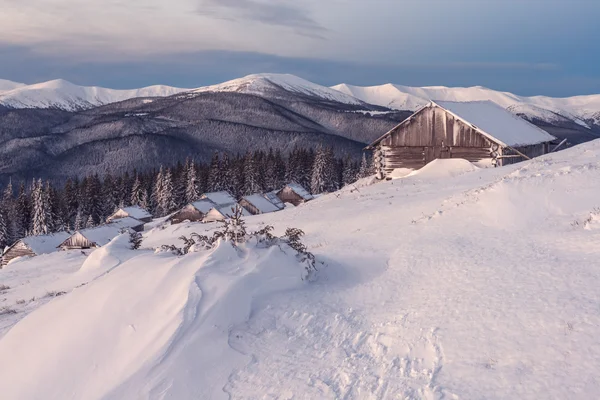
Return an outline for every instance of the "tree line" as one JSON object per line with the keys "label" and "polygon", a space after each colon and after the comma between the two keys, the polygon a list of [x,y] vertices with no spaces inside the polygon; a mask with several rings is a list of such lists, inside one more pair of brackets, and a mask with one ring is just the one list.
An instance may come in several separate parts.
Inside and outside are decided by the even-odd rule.
{"label": "tree line", "polygon": [[0,200],[0,250],[22,237],[64,231],[72,231],[96,226],[101,224],[120,207],[136,205],[149,211],[156,217],[162,217],[198,199],[203,192],[227,191],[238,199],[246,195],[268,192],[279,189],[291,182],[298,183],[314,194],[331,192],[370,174],[372,169],[364,154],[360,163],[350,158],[335,158],[332,147],[320,147],[315,150],[295,148],[288,156],[274,150],[249,152],[244,155],[231,156],[227,153],[215,152],[209,164],[195,162],[189,159],[174,166],[143,172],[134,171],[117,177],[109,173],[102,178],[97,174],[78,179],[68,179],[62,187],[55,187],[48,181],[36,178],[28,184],[21,182],[17,187],[11,182],[7,185]]}

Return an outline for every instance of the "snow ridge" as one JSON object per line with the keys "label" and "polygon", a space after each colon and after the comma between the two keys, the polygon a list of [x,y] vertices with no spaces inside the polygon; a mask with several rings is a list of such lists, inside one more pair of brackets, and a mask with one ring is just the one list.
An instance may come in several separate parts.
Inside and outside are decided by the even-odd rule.
{"label": "snow ridge", "polygon": [[497,91],[480,86],[470,87],[458,87],[454,88],[441,86],[421,87],[403,86],[389,83],[384,85],[367,87],[355,86],[344,84],[336,85],[331,88],[357,98],[367,103],[399,110],[406,110],[415,111],[432,100],[437,101],[467,102],[472,101],[492,101],[514,113],[524,115],[529,118],[538,119],[549,122],[561,122],[572,121],[586,128],[590,127],[588,122],[595,123],[600,120],[600,95],[592,95],[561,98],[555,98],[543,96],[525,97],[506,92]]}

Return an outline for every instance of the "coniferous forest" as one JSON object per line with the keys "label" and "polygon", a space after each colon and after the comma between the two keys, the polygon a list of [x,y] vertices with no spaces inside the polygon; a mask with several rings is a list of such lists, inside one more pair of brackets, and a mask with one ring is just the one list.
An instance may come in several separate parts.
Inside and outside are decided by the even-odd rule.
{"label": "coniferous forest", "polygon": [[210,164],[197,163],[189,159],[184,163],[143,172],[132,171],[116,177],[109,173],[102,177],[96,174],[87,176],[82,179],[68,179],[64,185],[57,187],[50,182],[38,179],[28,182],[11,182],[4,188],[0,204],[0,249],[25,236],[45,234],[62,231],[72,231],[101,225],[118,207],[136,205],[148,210],[156,217],[165,216],[191,202],[198,200],[203,192],[227,191],[237,198],[250,194],[270,192],[281,188],[290,182],[296,182],[314,194],[331,192],[372,173],[365,155],[359,163],[350,158],[336,158],[331,147],[320,147],[316,149],[294,149],[288,156],[274,150],[249,152],[244,155],[231,156],[227,153],[214,153]]}

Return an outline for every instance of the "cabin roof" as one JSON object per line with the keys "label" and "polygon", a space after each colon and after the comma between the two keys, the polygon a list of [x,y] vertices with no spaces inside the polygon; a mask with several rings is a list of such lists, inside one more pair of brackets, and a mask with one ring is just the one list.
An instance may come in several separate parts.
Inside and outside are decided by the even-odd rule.
{"label": "cabin roof", "polygon": [[70,233],[66,232],[59,232],[54,234],[35,236],[29,236],[21,239],[11,246],[7,251],[20,241],[24,243],[32,252],[38,255],[50,253],[56,251],[56,247],[69,237],[70,237]]}
{"label": "cabin roof", "polygon": [[284,204],[278,196],[277,197],[278,190],[277,190],[266,193],[263,196],[277,207],[280,209],[286,208]]}
{"label": "cabin roof", "polygon": [[[233,216],[234,213],[232,209],[236,210],[235,209],[238,204],[236,203],[230,203],[232,204],[218,205],[217,206],[212,208],[210,212],[213,213],[215,212],[229,218]],[[240,206],[240,207],[242,211],[242,216],[251,216],[251,214],[244,208]]]}
{"label": "cabin roof", "polygon": [[236,203],[236,199],[230,194],[226,191],[222,191],[218,192],[214,192],[204,193],[200,199],[207,199],[211,201],[217,205],[226,205]]}
{"label": "cabin roof", "polygon": [[369,145],[365,149],[371,149],[380,142],[391,134],[399,127],[411,121],[413,117],[429,107],[436,106],[443,109],[472,127],[491,140],[505,147],[514,147],[544,143],[557,139],[545,131],[522,118],[513,114],[499,105],[491,101],[454,102],[446,101],[431,102],[420,109]]}
{"label": "cabin roof", "polygon": [[81,235],[89,241],[98,245],[99,246],[103,246],[109,243],[113,239],[120,234],[123,229],[134,228],[143,225],[143,223],[136,219],[129,217],[115,220],[107,224],[91,228],[82,229],[67,237],[61,244],[69,238],[77,234]]}
{"label": "cabin roof", "polygon": [[119,209],[123,211],[133,218],[138,219],[152,218],[152,214],[151,214],[146,210],[138,206],[128,206],[130,207],[124,207]]}
{"label": "cabin roof", "polygon": [[242,198],[258,209],[258,211],[262,213],[266,213],[275,212],[281,209],[278,207],[262,195],[260,194],[254,194]]}
{"label": "cabin roof", "polygon": [[556,138],[540,128],[491,101],[456,102],[441,101],[433,103],[453,114],[467,123],[474,125],[477,130],[494,138],[498,141],[505,145],[514,147],[528,145],[538,144],[555,140]]}
{"label": "cabin roof", "polygon": [[208,199],[204,199],[194,202],[190,205],[203,214],[205,214],[217,205],[215,203]]}
{"label": "cabin roof", "polygon": [[297,194],[305,200],[310,200],[314,199],[314,196],[309,193],[306,189],[299,184],[292,182],[285,186],[291,189]]}

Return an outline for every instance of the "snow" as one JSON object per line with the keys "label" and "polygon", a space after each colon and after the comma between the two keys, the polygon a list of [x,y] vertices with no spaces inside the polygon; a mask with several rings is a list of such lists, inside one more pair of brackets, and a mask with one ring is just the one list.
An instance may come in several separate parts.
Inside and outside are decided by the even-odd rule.
{"label": "snow", "polygon": [[398,110],[405,110],[414,111],[426,105],[431,101],[449,101],[458,102],[491,101],[518,114],[523,114],[530,118],[537,118],[549,122],[554,122],[561,119],[566,119],[588,128],[587,120],[593,120],[593,115],[600,111],[600,95],[591,95],[560,98],[553,98],[545,96],[536,96],[532,97],[520,96],[507,92],[502,92],[479,86],[471,87],[446,87],[442,86],[430,87],[414,87],[391,84],[367,87],[354,86],[346,84],[340,84],[331,88],[370,104],[378,105]]}
{"label": "snow", "polygon": [[244,77],[219,84],[195,89],[193,93],[214,92],[237,92],[250,94],[263,95],[282,87],[284,90],[304,95],[318,97],[322,99],[348,104],[359,105],[363,105],[362,101],[333,89],[319,85],[290,74],[284,74],[265,73],[261,74],[255,74]]}
{"label": "snow", "polygon": [[[204,217],[203,222],[213,222],[220,221],[226,218],[233,216],[235,208],[239,205],[236,203],[232,203],[223,205],[218,205],[212,208]],[[251,215],[245,208],[241,207],[242,215],[246,217]]]}
{"label": "snow", "polygon": [[94,243],[98,246],[104,246],[120,234],[123,229],[134,228],[143,225],[142,221],[129,217],[116,219],[107,224],[91,228],[80,230],[78,232],[91,242]]}
{"label": "snow", "polygon": [[480,169],[467,160],[457,158],[455,159],[437,159],[432,161],[425,166],[404,176],[417,177],[420,179],[442,179],[454,177],[471,172],[476,171]]}
{"label": "snow", "polygon": [[250,195],[243,198],[255,207],[262,213],[278,212],[281,209],[278,207],[262,195],[260,194],[253,194],[255,195]]}
{"label": "snow", "polygon": [[201,199],[207,199],[211,201],[217,205],[228,205],[234,203],[236,203],[236,199],[227,192],[225,191],[205,193],[201,196]]}
{"label": "snow", "polygon": [[119,209],[121,210],[131,217],[139,220],[142,219],[147,218],[151,218],[152,216],[148,211],[138,206],[129,206],[131,207],[126,207]]}
{"label": "snow", "polygon": [[25,86],[25,84],[21,83],[13,82],[8,80],[0,79],[0,94],[4,92],[12,90]]}
{"label": "snow", "polygon": [[37,255],[46,254],[56,251],[57,246],[60,244],[70,236],[70,234],[66,232],[53,233],[55,234],[36,236],[31,236],[21,239],[28,247],[30,249]]}
{"label": "snow", "polygon": [[[7,85],[0,82],[0,104],[14,108],[57,108],[72,111],[86,109],[93,107],[140,97],[164,97],[190,90],[160,85],[152,86],[136,89],[122,90],[93,87],[79,86],[61,79],[30,85],[11,85]],[[10,90],[1,90],[5,86]]]}
{"label": "snow", "polygon": [[211,209],[215,207],[215,203],[207,199],[203,200],[202,200],[192,203],[192,206],[202,213],[204,214],[208,213]]}
{"label": "snow", "polygon": [[[4,367],[0,376],[0,394],[7,399],[284,399],[443,399],[592,399],[600,392],[600,292],[600,231],[597,217],[600,204],[600,140],[502,168],[478,169],[440,179],[405,178],[372,184],[366,178],[360,187],[325,195],[296,208],[245,218],[249,231],[271,224],[279,236],[290,226],[305,231],[304,244],[323,263],[314,283],[300,280],[302,269],[293,255],[275,247],[264,249],[251,242],[235,251],[229,244],[180,257],[150,250],[129,251],[125,234],[86,257],[80,251],[55,253],[16,262],[0,272],[0,281],[11,287],[0,294],[0,307],[11,306],[17,314],[0,314],[0,358]],[[164,244],[179,244],[180,235],[208,234],[216,224],[187,223],[170,226],[159,223],[144,235],[143,249],[152,249]],[[58,290],[67,294],[19,304],[15,301]]]}
{"label": "snow", "polygon": [[449,102],[443,101],[435,103],[470,124],[475,125],[478,129],[491,136],[505,145],[514,146],[536,144],[555,140],[556,138],[545,131],[519,117],[515,116],[505,109],[490,101],[462,102]]}

